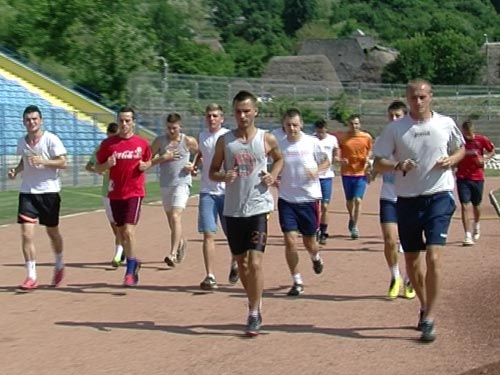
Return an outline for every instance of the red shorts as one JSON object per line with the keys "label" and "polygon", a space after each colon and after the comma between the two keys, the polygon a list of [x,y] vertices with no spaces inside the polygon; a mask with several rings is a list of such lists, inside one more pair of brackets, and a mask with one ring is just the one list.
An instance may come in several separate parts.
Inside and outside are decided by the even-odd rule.
{"label": "red shorts", "polygon": [[119,200],[110,199],[110,203],[111,209],[115,223],[119,227],[128,224],[137,225],[140,215],[141,205],[143,198],[141,197],[134,197],[129,199]]}

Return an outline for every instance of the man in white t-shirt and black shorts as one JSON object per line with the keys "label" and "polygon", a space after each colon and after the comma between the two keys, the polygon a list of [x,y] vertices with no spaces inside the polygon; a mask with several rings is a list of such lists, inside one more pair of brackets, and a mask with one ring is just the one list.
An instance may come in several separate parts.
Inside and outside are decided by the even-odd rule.
{"label": "man in white t-shirt and black shorts", "polygon": [[39,223],[45,226],[55,255],[55,267],[51,286],[57,287],[62,282],[64,275],[63,248],[63,241],[59,230],[60,196],[61,185],[58,171],[67,167],[66,150],[62,142],[56,135],[44,130],[41,111],[37,106],[31,105],[25,108],[23,115],[23,123],[28,133],[18,140],[17,152],[22,158],[17,166],[9,170],[8,175],[12,180],[22,171],[23,179],[20,189],[18,211],[18,222],[21,226],[22,236],[22,246],[27,272],[27,277],[19,289],[30,291],[38,287],[36,268],[34,236],[35,232],[35,225]]}

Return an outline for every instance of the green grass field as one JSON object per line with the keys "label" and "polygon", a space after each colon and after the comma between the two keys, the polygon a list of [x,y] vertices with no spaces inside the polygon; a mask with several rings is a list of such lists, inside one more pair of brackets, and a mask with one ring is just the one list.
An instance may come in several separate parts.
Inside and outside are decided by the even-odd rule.
{"label": "green grass field", "polygon": [[[101,192],[101,185],[96,185],[92,186],[68,187],[63,187],[61,194],[62,203],[61,206],[61,215],[65,215],[95,210],[103,208]],[[7,191],[0,193],[0,225],[15,223],[17,219],[18,191]],[[159,183],[156,181],[146,182],[146,188],[147,194],[144,201],[146,203],[161,201]],[[199,191],[199,181],[195,179],[191,190],[191,194],[197,194]]]}

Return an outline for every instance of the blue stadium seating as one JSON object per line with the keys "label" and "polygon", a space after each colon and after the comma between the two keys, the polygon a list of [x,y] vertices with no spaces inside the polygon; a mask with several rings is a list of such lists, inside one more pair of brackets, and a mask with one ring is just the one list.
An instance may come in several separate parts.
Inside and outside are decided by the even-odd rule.
{"label": "blue stadium seating", "polygon": [[94,124],[89,121],[84,121],[77,118],[76,114],[65,109],[54,105],[37,94],[31,92],[21,85],[14,81],[8,79],[0,74],[0,144],[2,155],[11,155],[16,153],[17,143],[18,138],[25,134],[25,130],[22,121],[22,114],[26,106],[31,105],[37,105],[40,109],[43,116],[45,129],[54,133],[60,137],[68,151],[69,155],[89,155],[94,151],[95,147],[106,135]]}

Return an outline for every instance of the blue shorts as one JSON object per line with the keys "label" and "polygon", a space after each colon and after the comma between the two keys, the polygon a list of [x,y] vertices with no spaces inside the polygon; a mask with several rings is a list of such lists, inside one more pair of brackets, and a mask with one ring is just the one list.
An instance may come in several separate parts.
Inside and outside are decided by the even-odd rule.
{"label": "blue shorts", "polygon": [[319,227],[319,206],[318,201],[305,202],[301,203],[294,203],[288,202],[282,199],[278,199],[279,222],[283,233],[296,231],[300,233],[304,236],[315,236]]}
{"label": "blue shorts", "polygon": [[383,199],[380,199],[379,204],[379,213],[380,223],[384,224],[387,223],[397,223],[398,221],[397,211],[396,207],[396,203],[397,202]]}
{"label": "blue shorts", "polygon": [[320,178],[321,191],[322,195],[322,200],[320,200],[324,203],[329,203],[331,199],[333,190],[333,178]]}
{"label": "blue shorts", "polygon": [[459,200],[462,204],[472,203],[472,205],[477,207],[481,204],[483,193],[484,185],[484,181],[478,181],[466,179],[457,179],[457,188]]}
{"label": "blue shorts", "polygon": [[227,225],[227,237],[231,253],[236,256],[244,254],[250,250],[264,252],[267,244],[268,219],[269,213],[264,213],[249,217],[225,217]]}
{"label": "blue shorts", "polygon": [[365,193],[367,185],[367,180],[366,176],[342,176],[343,190],[344,188],[345,199],[349,201],[357,198],[362,199]]}
{"label": "blue shorts", "polygon": [[407,198],[398,197],[397,205],[398,223],[398,231],[401,244],[405,252],[417,252],[425,250],[428,245],[446,245],[447,234],[452,216],[456,208],[455,201],[452,192],[441,192],[432,195]]}
{"label": "blue shorts", "polygon": [[224,195],[217,195],[206,193],[200,193],[199,197],[198,218],[198,233],[204,233],[208,232],[213,233],[217,233],[217,221],[219,217],[223,231],[226,235],[226,222],[223,215],[224,201]]}

